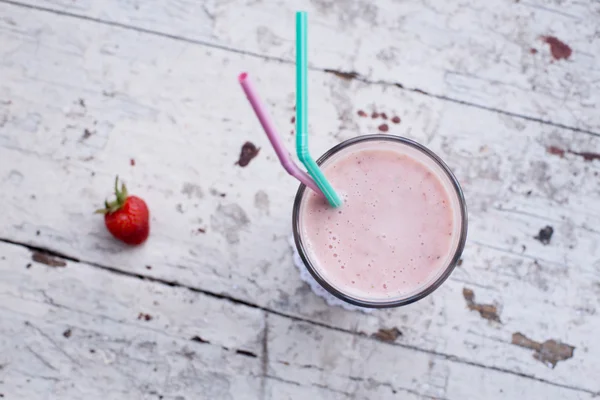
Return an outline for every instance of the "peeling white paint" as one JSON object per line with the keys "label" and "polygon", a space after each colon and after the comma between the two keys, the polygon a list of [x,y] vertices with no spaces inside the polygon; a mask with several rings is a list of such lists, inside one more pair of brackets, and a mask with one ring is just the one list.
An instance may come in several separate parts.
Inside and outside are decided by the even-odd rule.
{"label": "peeling white paint", "polygon": [[[386,85],[371,84],[325,72],[310,71],[311,152],[319,154],[344,139],[388,125],[389,133],[407,136],[429,146],[447,161],[463,185],[470,212],[469,238],[462,264],[435,294],[410,307],[364,314],[331,307],[312,293],[296,274],[287,242],[291,229],[291,206],[297,185],[281,168],[234,78],[242,69],[252,73],[289,147],[293,150],[294,65],[20,6],[0,3],[0,35],[0,191],[0,239],[49,249],[83,261],[59,269],[32,262],[28,250],[9,243],[0,244],[1,298],[0,338],[1,392],[8,398],[114,398],[151,399],[164,392],[164,398],[244,398],[411,399],[590,398],[599,391],[596,375],[600,365],[596,334],[600,329],[600,229],[600,160],[587,161],[576,152],[600,152],[600,137],[440,99]],[[324,37],[310,58],[316,67],[356,71],[372,80],[390,81],[507,111],[597,132],[600,124],[591,110],[595,73],[581,49],[594,22],[592,5],[542,3],[531,5],[493,2],[471,7],[448,4],[407,3],[405,8],[381,2],[376,9],[354,0],[342,16],[326,1],[310,5],[312,33]],[[293,32],[281,25],[292,9],[285,4],[240,5],[187,2],[152,8],[153,3],[80,2],[24,2],[196,39],[203,35],[233,48],[260,50],[270,56],[290,58]],[[146,198],[152,213],[152,234],[146,246],[131,249],[114,242],[93,212],[109,194],[116,173],[127,182],[130,192]],[[552,369],[534,359],[530,350],[509,344],[515,331],[542,341],[553,339],[575,347],[574,356]],[[516,50],[551,28],[575,50],[571,59],[550,64],[547,53],[533,64]],[[465,287],[473,290],[478,304],[497,304],[502,323],[487,321],[468,308],[462,293]],[[235,165],[242,144],[249,140],[262,149],[245,169]],[[403,333],[393,346],[370,339],[372,333],[396,327]],[[139,280],[94,267],[88,263],[175,283],[177,287]],[[406,40],[401,51],[368,38],[386,31],[393,41]],[[533,238],[548,224],[555,230],[548,246]],[[564,13],[580,19],[569,33],[561,30]],[[235,24],[241,6],[248,15],[264,15]],[[264,35],[249,34],[264,25],[265,15],[272,15]],[[397,53],[401,59],[397,66],[384,66]],[[373,111],[386,113],[388,120],[370,118]],[[550,145],[565,150],[565,155],[548,153]],[[467,27],[475,42],[465,39],[460,27]],[[464,75],[441,74],[452,66]],[[139,312],[152,315],[151,321],[137,320]],[[193,292],[185,286],[218,295],[213,297]],[[269,332],[265,347],[263,340],[267,313]],[[74,330],[69,340],[61,335],[68,327]],[[211,344],[189,341],[197,335]],[[235,354],[238,348],[257,357]],[[232,303],[229,297],[255,306]]]}

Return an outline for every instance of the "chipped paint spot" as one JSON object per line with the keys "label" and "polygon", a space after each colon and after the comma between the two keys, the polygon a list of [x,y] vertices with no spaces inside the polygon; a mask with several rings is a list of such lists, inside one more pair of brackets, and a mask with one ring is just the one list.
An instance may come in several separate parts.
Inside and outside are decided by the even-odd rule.
{"label": "chipped paint spot", "polygon": [[226,197],[227,194],[223,192],[221,192],[214,188],[210,188],[209,190],[211,195],[223,198]]}
{"label": "chipped paint spot", "polygon": [[266,192],[259,190],[255,195],[254,200],[254,204],[257,209],[263,212],[268,215],[269,213],[270,201],[268,196]]}
{"label": "chipped paint spot", "polygon": [[588,152],[582,152],[574,151],[570,149],[564,149],[557,146],[547,146],[546,150],[548,154],[556,155],[562,158],[568,153],[574,155],[582,157],[584,161],[588,161],[600,160],[600,153]]}
{"label": "chipped paint spot", "polygon": [[366,112],[362,110],[358,110],[358,113],[357,111],[358,116],[363,117],[367,117],[367,113]]}
{"label": "chipped paint spot", "polygon": [[341,71],[330,69],[325,69],[324,72],[325,72],[333,74],[339,78],[349,81],[355,79],[359,78],[360,76],[357,72],[353,71],[345,72],[347,71]]}
{"label": "chipped paint spot", "polygon": [[576,155],[580,156],[584,158],[584,161],[589,161],[600,160],[600,153],[586,152],[580,152],[570,151],[570,153]]}
{"label": "chipped paint spot", "polygon": [[566,150],[556,146],[548,146],[546,149],[547,153],[552,155],[556,155],[562,158],[565,155],[566,151]]}
{"label": "chipped paint spot", "polygon": [[189,360],[193,360],[196,353],[192,351],[190,351],[186,349],[184,349],[181,354],[183,356]]}
{"label": "chipped paint spot", "polygon": [[204,198],[204,193],[202,188],[198,185],[193,183],[185,182],[182,187],[181,192],[182,194],[186,195],[189,200],[193,197],[200,199]]}
{"label": "chipped paint spot", "polygon": [[205,344],[210,343],[209,341],[204,339],[199,336],[194,336],[189,340],[196,342]]}
{"label": "chipped paint spot", "polygon": [[331,134],[337,139],[341,141],[346,138],[338,135],[341,132],[352,132],[359,131],[359,127],[353,116],[353,103],[352,98],[348,96],[348,91],[338,88],[343,85],[337,85],[332,85],[330,88],[331,101],[337,113],[337,119],[339,126],[335,133],[331,132]]}
{"label": "chipped paint spot", "polygon": [[399,124],[401,121],[400,117],[396,116],[395,116],[390,120],[395,124]]}
{"label": "chipped paint spot", "polygon": [[544,42],[550,46],[550,50],[552,55],[555,60],[568,59],[572,53],[572,49],[566,44],[557,38],[552,36],[542,36],[541,38]]}
{"label": "chipped paint spot", "polygon": [[139,320],[143,320],[148,321],[152,320],[154,318],[149,314],[148,314],[140,312],[138,315],[137,319]]}
{"label": "chipped paint spot", "polygon": [[538,236],[534,236],[534,239],[539,240],[542,244],[547,245],[549,244],[554,231],[552,227],[551,226],[547,226],[539,230]]}
{"label": "chipped paint spot", "polygon": [[243,144],[238,161],[235,164],[241,167],[246,167],[250,162],[253,159],[259,154],[260,148],[258,148],[251,142],[248,141]]}
{"label": "chipped paint spot", "polygon": [[233,203],[234,204],[223,205],[219,205],[217,209],[211,217],[211,226],[214,231],[223,235],[229,244],[234,244],[239,242],[239,232],[250,223],[250,221],[245,211],[237,204]]}
{"label": "chipped paint spot", "polygon": [[389,131],[389,127],[388,125],[384,123],[384,124],[379,125],[378,128],[381,132],[387,132]]}
{"label": "chipped paint spot", "polygon": [[39,251],[34,251],[32,254],[32,260],[38,263],[44,264],[51,267],[64,267],[67,265],[65,261],[61,260],[50,255]]}
{"label": "chipped paint spot", "polygon": [[537,342],[527,337],[519,332],[517,332],[512,334],[512,339],[511,343],[518,346],[530,349],[535,351],[533,357],[550,367],[554,368],[559,361],[563,361],[573,357],[575,347],[552,339],[546,341],[542,343]]}
{"label": "chipped paint spot", "polygon": [[389,329],[385,329],[383,328],[372,334],[372,337],[376,339],[381,341],[390,343],[395,341],[398,337],[402,336],[402,333],[398,328],[394,327]]}
{"label": "chipped paint spot", "polygon": [[376,58],[381,61],[388,66],[394,66],[397,61],[397,57],[399,53],[398,49],[397,49],[393,47],[389,47],[379,51],[376,55]]}
{"label": "chipped paint spot", "polygon": [[93,132],[86,128],[85,130],[84,128],[84,132],[81,138],[81,140],[85,140],[91,137],[93,133]]}
{"label": "chipped paint spot", "polygon": [[481,317],[488,320],[492,321],[501,322],[499,317],[497,308],[495,305],[487,304],[479,304],[474,301],[475,297],[474,293],[471,289],[463,288],[463,296],[467,303],[467,307],[471,310],[478,311]]}
{"label": "chipped paint spot", "polygon": [[247,350],[239,349],[237,351],[236,349],[236,354],[252,358],[256,358],[259,356],[255,353]]}
{"label": "chipped paint spot", "polygon": [[270,48],[274,46],[279,46],[283,43],[281,38],[266,26],[261,26],[256,29],[256,39],[258,44],[261,51],[265,52],[269,51]]}

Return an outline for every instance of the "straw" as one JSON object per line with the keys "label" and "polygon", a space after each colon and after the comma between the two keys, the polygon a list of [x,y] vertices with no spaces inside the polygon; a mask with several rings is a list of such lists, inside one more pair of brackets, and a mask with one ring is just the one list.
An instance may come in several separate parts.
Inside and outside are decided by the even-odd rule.
{"label": "straw", "polygon": [[239,74],[238,80],[263,128],[275,151],[284,169],[291,175],[296,178],[302,183],[320,195],[322,195],[321,191],[310,176],[296,165],[289,154],[286,150],[280,136],[277,131],[263,103],[260,99],[253,83],[246,72]]}
{"label": "straw", "polygon": [[309,174],[313,179],[328,201],[331,206],[335,208],[342,205],[342,201],[333,188],[309,153],[308,147],[307,118],[307,46],[307,14],[304,12],[296,12],[296,83],[297,87],[296,100],[296,122],[297,130],[296,147],[298,157],[307,169]]}

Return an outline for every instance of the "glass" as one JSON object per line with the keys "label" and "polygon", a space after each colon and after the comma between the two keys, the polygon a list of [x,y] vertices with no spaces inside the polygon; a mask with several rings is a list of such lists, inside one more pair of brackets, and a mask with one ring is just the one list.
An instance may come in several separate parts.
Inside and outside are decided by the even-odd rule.
{"label": "glass", "polygon": [[455,227],[456,233],[448,263],[434,278],[416,292],[392,299],[373,299],[359,298],[344,292],[326,279],[314,264],[303,242],[301,214],[302,206],[308,192],[305,185],[300,184],[295,198],[293,210],[293,232],[296,248],[305,266],[317,282],[330,293],[340,299],[356,306],[372,308],[386,308],[403,306],[422,299],[437,289],[450,275],[460,258],[466,242],[468,218],[466,204],[462,190],[456,178],[446,164],[435,154],[424,146],[407,138],[391,135],[381,135],[376,134],[356,137],[345,141],[330,149],[317,160],[317,164],[324,165],[336,155],[342,154],[353,146],[373,144],[381,144],[387,141],[396,146],[400,145],[405,146],[407,153],[415,153],[427,167],[436,171],[439,178],[445,181],[448,194],[456,204],[452,208],[459,226]]}

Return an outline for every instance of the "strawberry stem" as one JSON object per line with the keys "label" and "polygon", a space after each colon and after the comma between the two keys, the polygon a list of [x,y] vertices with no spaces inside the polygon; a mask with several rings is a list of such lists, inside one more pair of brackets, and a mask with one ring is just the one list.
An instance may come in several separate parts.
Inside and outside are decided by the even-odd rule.
{"label": "strawberry stem", "polygon": [[117,174],[115,181],[114,188],[116,200],[109,202],[105,199],[105,208],[103,209],[96,210],[96,213],[109,214],[118,211],[125,203],[128,196],[128,192],[126,187],[124,183],[121,184],[121,188],[119,191],[119,179]]}

